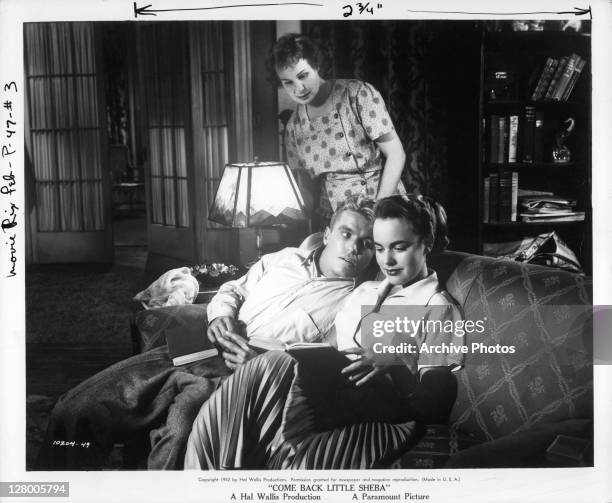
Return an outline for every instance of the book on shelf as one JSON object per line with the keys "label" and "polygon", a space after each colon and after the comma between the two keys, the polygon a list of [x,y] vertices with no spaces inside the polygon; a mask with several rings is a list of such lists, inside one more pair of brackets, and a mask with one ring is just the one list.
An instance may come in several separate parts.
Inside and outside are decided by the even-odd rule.
{"label": "book on shelf", "polygon": [[544,162],[544,115],[542,111],[536,111],[535,117],[534,130],[534,162]]}
{"label": "book on shelf", "polygon": [[489,175],[490,183],[490,195],[488,203],[489,207],[489,222],[496,223],[498,220],[499,210],[498,212],[499,194],[499,173],[492,173]]}
{"label": "book on shelf", "polygon": [[543,66],[536,84],[531,96],[531,101],[567,101],[586,63],[586,61],[577,54],[573,53],[560,57],[547,57],[546,61]]}
{"label": "book on shelf", "polygon": [[526,197],[541,196],[546,196],[553,197],[555,193],[548,191],[544,191],[536,189],[520,189],[519,187],[518,192],[518,198],[521,199]]}
{"label": "book on shelf", "polygon": [[503,169],[498,172],[490,173],[483,181],[483,223],[499,223],[517,221],[518,197],[518,172]]}
{"label": "book on shelf", "polygon": [[541,213],[537,214],[531,213],[520,213],[521,222],[544,223],[564,222],[577,221],[585,221],[585,212],[581,211],[577,212],[561,212],[557,214],[551,213]]}
{"label": "book on shelf", "polygon": [[187,325],[171,328],[167,328],[165,334],[168,347],[168,351],[174,366],[179,366],[205,359],[218,355],[218,351],[209,340],[206,334],[206,329],[199,325]]}
{"label": "book on shelf", "polygon": [[547,90],[544,96],[544,100],[551,100],[557,87],[557,85],[564,71],[568,61],[569,57],[564,55],[560,60],[554,73],[551,79]]}
{"label": "book on shelf", "polygon": [[534,107],[526,107],[523,116],[515,115],[504,116],[496,115],[489,116],[489,161],[493,164],[499,164],[523,162],[532,163],[535,157],[535,146],[536,136],[535,131],[536,111]]}
{"label": "book on shelf", "polygon": [[579,77],[582,71],[586,64],[586,60],[580,58],[575,67],[567,87],[563,94],[561,101],[568,101],[574,88]]}
{"label": "book on shelf", "polygon": [[521,208],[529,212],[551,212],[563,210],[567,210],[571,211],[576,206],[577,202],[576,200],[552,195],[552,192],[551,195],[521,195],[519,202]]}
{"label": "book on shelf", "polygon": [[511,115],[509,118],[508,148],[508,163],[517,163],[518,144],[519,124],[519,115]]}
{"label": "book on shelf", "polygon": [[518,172],[514,172],[507,170],[502,170],[499,175],[499,182],[498,197],[499,201],[498,218],[498,222],[507,222],[516,221],[517,215],[518,180]]}
{"label": "book on shelf", "polygon": [[511,172],[507,170],[502,170],[499,175],[498,201],[498,222],[509,222],[511,214]]}
{"label": "book on shelf", "polygon": [[518,172],[512,172],[511,187],[511,212],[510,221],[517,221],[518,205],[518,182],[519,178],[518,176]]}
{"label": "book on shelf", "polygon": [[489,118],[489,139],[490,143],[489,158],[489,162],[494,163],[498,162],[499,136],[499,115],[492,114]]}
{"label": "book on shelf", "polygon": [[508,145],[509,137],[508,118],[504,116],[500,116],[499,121],[499,141],[497,162],[502,163],[506,162],[508,158]]}
{"label": "book on shelf", "polygon": [[523,121],[523,125],[521,135],[522,162],[527,163],[533,163],[534,159],[535,124],[535,119],[536,111],[534,106],[527,106],[524,108]]}
{"label": "book on shelf", "polygon": [[488,176],[484,178],[483,185],[483,217],[482,219],[483,223],[488,223],[490,218],[489,206],[490,194],[490,177]]}
{"label": "book on shelf", "polygon": [[575,70],[576,66],[578,62],[581,58],[577,54],[573,53],[568,59],[564,69],[557,83],[552,95],[551,99],[555,101],[560,101],[568,85]]}
{"label": "book on shelf", "polygon": [[[537,194],[533,194],[521,195],[519,199],[520,216],[522,222],[546,223],[553,222],[580,221],[585,219],[585,211],[574,211],[577,203],[576,199],[556,196],[549,193]],[[538,191],[529,191],[533,193]]]}
{"label": "book on shelf", "polygon": [[533,92],[531,97],[531,101],[537,101],[541,99],[544,95],[547,89],[551,79],[555,71],[558,64],[558,60],[552,57],[548,57],[545,63],[539,78],[536,86]]}

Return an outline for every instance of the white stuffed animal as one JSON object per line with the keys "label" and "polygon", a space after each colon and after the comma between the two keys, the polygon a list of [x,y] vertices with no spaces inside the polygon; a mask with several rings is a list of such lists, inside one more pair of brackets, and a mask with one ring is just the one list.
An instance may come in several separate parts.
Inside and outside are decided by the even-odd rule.
{"label": "white stuffed animal", "polygon": [[183,267],[168,271],[161,276],[144,290],[138,293],[134,298],[134,300],[141,302],[145,309],[157,308],[167,306],[189,304],[193,303],[199,291],[199,285],[197,280],[190,272],[189,267]]}

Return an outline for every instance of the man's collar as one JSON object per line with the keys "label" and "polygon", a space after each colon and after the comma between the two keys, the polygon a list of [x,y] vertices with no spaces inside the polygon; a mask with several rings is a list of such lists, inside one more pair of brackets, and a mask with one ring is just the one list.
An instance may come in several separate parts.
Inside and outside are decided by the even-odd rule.
{"label": "man's collar", "polygon": [[319,260],[315,260],[321,252],[323,247],[319,245],[319,247],[306,251],[306,254],[302,262],[303,265],[309,264],[313,262],[313,261],[317,262]]}
{"label": "man's collar", "polygon": [[319,264],[319,260],[324,249],[325,245],[323,244],[309,252],[302,263],[304,265],[311,267],[313,272],[313,277],[329,279],[334,280],[339,279],[353,282],[353,289],[356,285],[357,278],[353,277],[344,278],[336,277],[332,277],[330,278],[326,276],[321,272]]}

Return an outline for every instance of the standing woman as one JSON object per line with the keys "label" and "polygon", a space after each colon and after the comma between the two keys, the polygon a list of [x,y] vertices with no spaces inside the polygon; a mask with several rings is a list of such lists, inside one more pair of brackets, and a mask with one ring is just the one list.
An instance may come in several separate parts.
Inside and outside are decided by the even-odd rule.
{"label": "standing woman", "polygon": [[303,187],[315,195],[316,181],[320,182],[318,207],[314,211],[321,217],[327,220],[342,200],[351,195],[359,195],[375,199],[406,192],[400,180],[406,156],[380,93],[371,84],[353,79],[327,79],[325,75],[326,62],[321,48],[305,35],[291,33],[280,37],[273,47],[268,63],[269,68],[290,97],[297,105],[286,126],[285,143],[289,165],[297,173]]}

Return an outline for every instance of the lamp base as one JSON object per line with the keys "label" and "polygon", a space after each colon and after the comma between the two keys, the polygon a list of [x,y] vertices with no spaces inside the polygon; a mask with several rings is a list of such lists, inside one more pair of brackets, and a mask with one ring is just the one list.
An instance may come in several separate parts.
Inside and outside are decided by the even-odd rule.
{"label": "lamp base", "polygon": [[[236,229],[236,233],[234,255],[233,263],[244,265],[252,264],[258,260],[260,251],[262,255],[275,252],[286,246],[295,246],[295,243],[300,243],[303,238],[302,232],[294,238],[293,236],[283,239],[280,229],[262,227],[261,232],[262,236],[260,250],[257,245],[257,232],[256,228],[252,228]],[[223,259],[229,261],[229,258]]]}
{"label": "lamp base", "polygon": [[255,228],[256,232],[256,244],[257,256],[257,260],[261,259],[261,258],[263,254],[263,233],[261,227],[257,227]]}

